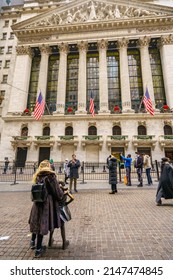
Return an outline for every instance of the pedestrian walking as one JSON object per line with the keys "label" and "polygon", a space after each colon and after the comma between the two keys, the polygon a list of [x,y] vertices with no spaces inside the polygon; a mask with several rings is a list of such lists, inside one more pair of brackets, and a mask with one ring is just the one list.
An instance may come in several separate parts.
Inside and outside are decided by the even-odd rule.
{"label": "pedestrian walking", "polygon": [[117,193],[117,159],[113,156],[109,157],[109,160],[107,161],[109,170],[109,183],[111,186],[111,192],[108,194],[113,194]]}
{"label": "pedestrian walking", "polygon": [[147,178],[148,183],[148,187],[149,186],[153,184],[151,176],[151,160],[150,156],[144,153],[142,153],[143,159],[143,163]]}
{"label": "pedestrian walking", "polygon": [[55,171],[55,165],[53,159],[50,159],[50,165],[53,171]]}
{"label": "pedestrian walking", "polygon": [[127,186],[131,186],[132,185],[131,182],[131,165],[132,161],[131,154],[128,154],[127,157],[124,157],[122,154],[120,155],[121,159],[125,161],[126,174],[127,178]]}
{"label": "pedestrian walking", "polygon": [[140,187],[143,187],[143,179],[142,175],[143,169],[143,159],[140,153],[136,152],[135,153],[137,156],[135,160],[135,167],[137,172],[139,184],[136,186]]}
{"label": "pedestrian walking", "polygon": [[36,248],[35,253],[35,257],[39,257],[46,251],[46,246],[42,245],[43,240],[43,236],[48,234],[49,230],[51,232],[56,228],[61,228],[61,234],[63,242],[62,248],[65,249],[69,243],[66,239],[65,234],[65,226],[64,222],[60,218],[60,212],[59,203],[63,200],[64,192],[60,188],[55,173],[52,169],[48,160],[45,160],[40,163],[39,167],[36,172],[33,176],[33,183],[40,183],[45,182],[46,185],[47,197],[45,202],[33,202],[32,208],[30,214],[29,220],[30,230],[32,235],[30,243],[31,250]]}
{"label": "pedestrian walking", "polygon": [[79,174],[78,170],[80,166],[80,162],[77,158],[76,160],[76,156],[74,153],[72,156],[72,160],[69,161],[68,166],[70,169],[69,177],[70,179],[70,184],[69,189],[71,194],[72,192],[72,184],[74,181],[74,191],[77,192],[78,192],[77,189],[77,179],[79,178]]}
{"label": "pedestrian walking", "polygon": [[161,198],[170,199],[172,199],[173,197],[173,168],[170,163],[170,159],[166,157],[164,157],[163,159],[162,157],[161,170],[161,175],[159,181],[159,183],[156,194],[156,205],[158,206],[162,205],[162,201]]}
{"label": "pedestrian walking", "polygon": [[3,174],[6,174],[9,166],[10,161],[9,163],[8,157],[5,157],[4,166],[4,170]]}
{"label": "pedestrian walking", "polygon": [[65,184],[68,184],[67,180],[68,180],[70,172],[70,167],[68,167],[68,162],[69,162],[67,158],[66,159],[64,163],[64,168],[65,180]]}

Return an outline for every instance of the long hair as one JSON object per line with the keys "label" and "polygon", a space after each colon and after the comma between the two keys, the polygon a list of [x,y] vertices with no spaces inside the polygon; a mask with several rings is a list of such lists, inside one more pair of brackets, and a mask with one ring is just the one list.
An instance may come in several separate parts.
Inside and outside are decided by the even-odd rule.
{"label": "long hair", "polygon": [[33,183],[36,183],[36,179],[38,175],[42,172],[54,173],[55,175],[55,173],[51,168],[49,160],[45,160],[41,162],[38,168],[33,176],[33,180],[32,178]]}

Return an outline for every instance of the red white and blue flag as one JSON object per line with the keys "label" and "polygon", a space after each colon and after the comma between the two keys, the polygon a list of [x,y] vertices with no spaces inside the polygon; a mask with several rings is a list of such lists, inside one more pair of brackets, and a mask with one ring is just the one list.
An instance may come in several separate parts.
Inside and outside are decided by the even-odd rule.
{"label": "red white and blue flag", "polygon": [[44,113],[45,103],[45,101],[43,99],[41,92],[40,92],[38,97],[36,103],[34,111],[34,116],[36,120],[39,120]]}
{"label": "red white and blue flag", "polygon": [[148,88],[146,88],[146,90],[143,100],[143,102],[147,111],[152,115],[154,116],[154,111],[150,97],[148,90]]}
{"label": "red white and blue flag", "polygon": [[93,118],[95,115],[94,104],[94,100],[92,94],[92,93],[91,91],[90,104],[89,110],[92,115]]}

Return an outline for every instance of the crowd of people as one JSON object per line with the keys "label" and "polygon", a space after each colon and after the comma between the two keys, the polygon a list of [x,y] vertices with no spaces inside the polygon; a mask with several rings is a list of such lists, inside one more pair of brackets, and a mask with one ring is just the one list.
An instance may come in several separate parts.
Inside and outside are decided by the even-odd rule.
{"label": "crowd of people", "polygon": [[[62,217],[61,210],[62,205],[66,205],[75,199],[72,194],[74,192],[78,193],[77,186],[77,180],[79,177],[79,173],[80,161],[77,159],[75,154],[73,154],[71,160],[65,159],[63,169],[65,177],[64,182],[58,181],[56,174],[55,165],[52,159],[42,161],[36,170],[33,176],[33,183],[35,184],[45,182],[46,186],[47,196],[44,203],[37,202],[33,202],[29,218],[29,223],[31,235],[30,246],[31,249],[35,249],[35,257],[38,258],[45,252],[47,246],[43,246],[43,237],[49,233],[49,239],[48,246],[51,247],[53,243],[53,233],[56,228],[60,229],[62,240],[62,249],[64,250],[69,246],[69,242],[66,238],[65,229],[65,221]],[[152,168],[150,156],[144,153],[137,152],[136,151],[134,161],[130,153],[126,156],[120,154],[120,159],[117,159],[114,155],[110,155],[107,159],[107,167],[109,170],[109,183],[111,187],[110,195],[117,193],[117,170],[118,164],[123,161],[126,175],[126,185],[131,186],[134,184],[131,175],[131,169],[133,164],[136,169],[138,183],[137,187],[143,187],[143,175],[145,170],[148,187],[154,184],[151,175],[151,168]],[[162,198],[169,199],[173,199],[173,169],[169,159],[165,157],[166,158],[162,158],[161,171],[159,182],[156,194],[156,205],[162,205]],[[67,201],[67,196],[71,197],[68,203]],[[64,186],[69,183],[69,188]],[[9,162],[7,162],[6,167]]]}

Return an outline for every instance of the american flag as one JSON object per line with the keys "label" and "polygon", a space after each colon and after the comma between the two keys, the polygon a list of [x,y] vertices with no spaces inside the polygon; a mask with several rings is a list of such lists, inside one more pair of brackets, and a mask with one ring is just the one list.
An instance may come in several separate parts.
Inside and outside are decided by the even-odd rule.
{"label": "american flag", "polygon": [[40,92],[38,97],[36,103],[34,111],[34,116],[36,120],[39,120],[43,114],[44,113],[45,101],[43,99],[41,92]]}
{"label": "american flag", "polygon": [[152,115],[154,116],[154,111],[150,97],[148,90],[148,88],[146,88],[146,90],[143,100],[143,102],[147,111]]}
{"label": "american flag", "polygon": [[91,91],[90,104],[89,110],[92,115],[93,118],[95,116],[94,105],[94,101],[92,96],[92,92]]}

